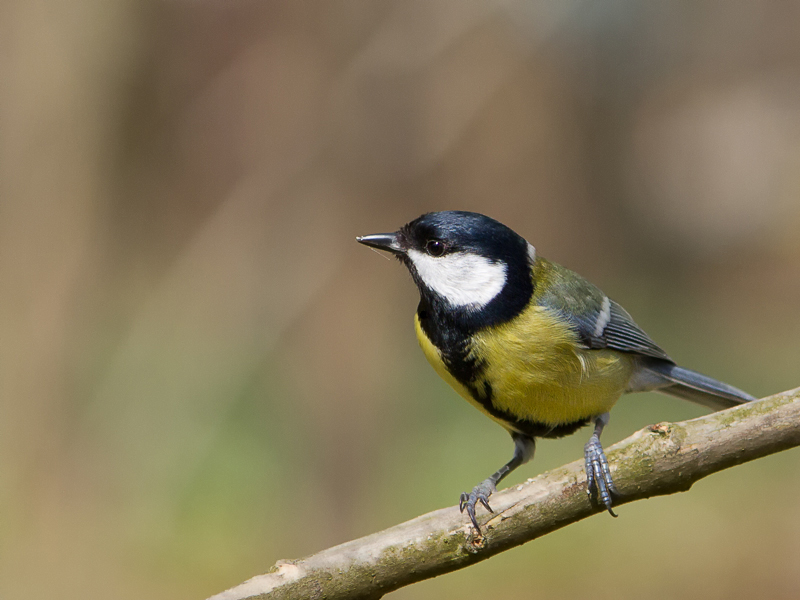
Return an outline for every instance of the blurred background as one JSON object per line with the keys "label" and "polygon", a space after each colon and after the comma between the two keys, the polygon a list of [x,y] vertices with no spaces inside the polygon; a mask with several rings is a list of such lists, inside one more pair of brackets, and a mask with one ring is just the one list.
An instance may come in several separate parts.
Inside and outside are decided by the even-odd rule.
{"label": "blurred background", "polygon": [[[545,256],[582,273],[619,301],[677,361],[762,396],[800,385],[800,3],[777,0],[713,2],[442,0],[415,1],[77,0],[70,3],[8,0],[0,9],[0,598],[202,599],[268,569],[278,559],[297,558],[450,504],[509,458],[513,447],[506,433],[456,396],[425,362],[412,333],[417,294],[404,268],[354,243],[358,234],[391,231],[427,210],[480,210],[514,227]],[[796,598],[800,592],[800,453],[795,449],[700,481],[690,493],[624,506],[618,520],[599,515],[471,568],[395,592],[393,599],[476,598]],[[603,437],[608,445],[651,423],[694,418],[704,409],[656,394],[622,398]],[[563,440],[541,442],[535,461],[516,472],[510,484],[581,457],[588,430]]]}

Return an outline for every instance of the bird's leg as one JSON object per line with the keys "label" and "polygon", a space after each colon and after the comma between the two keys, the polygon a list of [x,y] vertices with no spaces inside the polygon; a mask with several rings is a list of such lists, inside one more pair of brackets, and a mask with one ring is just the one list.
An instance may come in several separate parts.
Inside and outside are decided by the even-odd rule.
{"label": "bird's leg", "polygon": [[587,477],[587,493],[592,501],[596,490],[598,499],[613,517],[617,516],[612,509],[612,495],[619,495],[611,477],[608,462],[601,444],[599,438],[604,428],[608,423],[610,419],[609,413],[604,413],[595,419],[595,427],[594,432],[585,446],[585,465]]}
{"label": "bird's leg", "polygon": [[511,472],[532,458],[535,450],[535,439],[520,434],[511,433],[515,446],[514,454],[511,460],[503,466],[495,473],[473,488],[469,494],[465,492],[461,494],[459,506],[462,513],[465,507],[473,525],[479,534],[481,533],[475,515],[476,504],[480,502],[489,512],[493,512],[488,502],[489,496],[496,491],[496,485]]}

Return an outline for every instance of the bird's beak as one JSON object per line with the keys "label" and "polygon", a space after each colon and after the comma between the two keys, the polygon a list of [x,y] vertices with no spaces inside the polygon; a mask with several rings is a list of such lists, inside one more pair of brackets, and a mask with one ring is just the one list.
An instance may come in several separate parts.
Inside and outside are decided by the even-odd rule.
{"label": "bird's beak", "polygon": [[357,237],[356,239],[358,242],[370,247],[400,255],[405,254],[405,250],[401,247],[396,233],[386,233],[384,234],[375,234]]}

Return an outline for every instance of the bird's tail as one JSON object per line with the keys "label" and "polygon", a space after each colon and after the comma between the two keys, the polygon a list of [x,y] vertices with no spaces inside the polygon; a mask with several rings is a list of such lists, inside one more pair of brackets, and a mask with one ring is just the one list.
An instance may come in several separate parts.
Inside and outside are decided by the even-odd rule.
{"label": "bird's tail", "polygon": [[666,384],[657,387],[658,391],[688,400],[718,410],[729,408],[747,402],[755,400],[754,397],[732,386],[688,369],[669,363],[660,361],[656,363],[648,365],[648,370],[660,377]]}

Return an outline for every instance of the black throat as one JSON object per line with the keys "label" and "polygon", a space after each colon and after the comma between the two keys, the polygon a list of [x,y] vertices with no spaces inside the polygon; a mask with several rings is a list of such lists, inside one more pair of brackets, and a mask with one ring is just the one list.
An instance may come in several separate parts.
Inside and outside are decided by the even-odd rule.
{"label": "black throat", "polygon": [[416,312],[423,332],[440,352],[447,368],[458,381],[469,389],[477,399],[487,396],[488,390],[479,389],[481,376],[485,367],[480,360],[470,354],[472,335],[487,328],[499,326],[511,320],[521,313],[529,303],[534,291],[534,284],[526,247],[521,255],[504,257],[507,267],[505,284],[499,294],[483,307],[453,307],[445,299],[428,289],[420,280],[412,265],[410,271],[420,290],[420,301]]}

